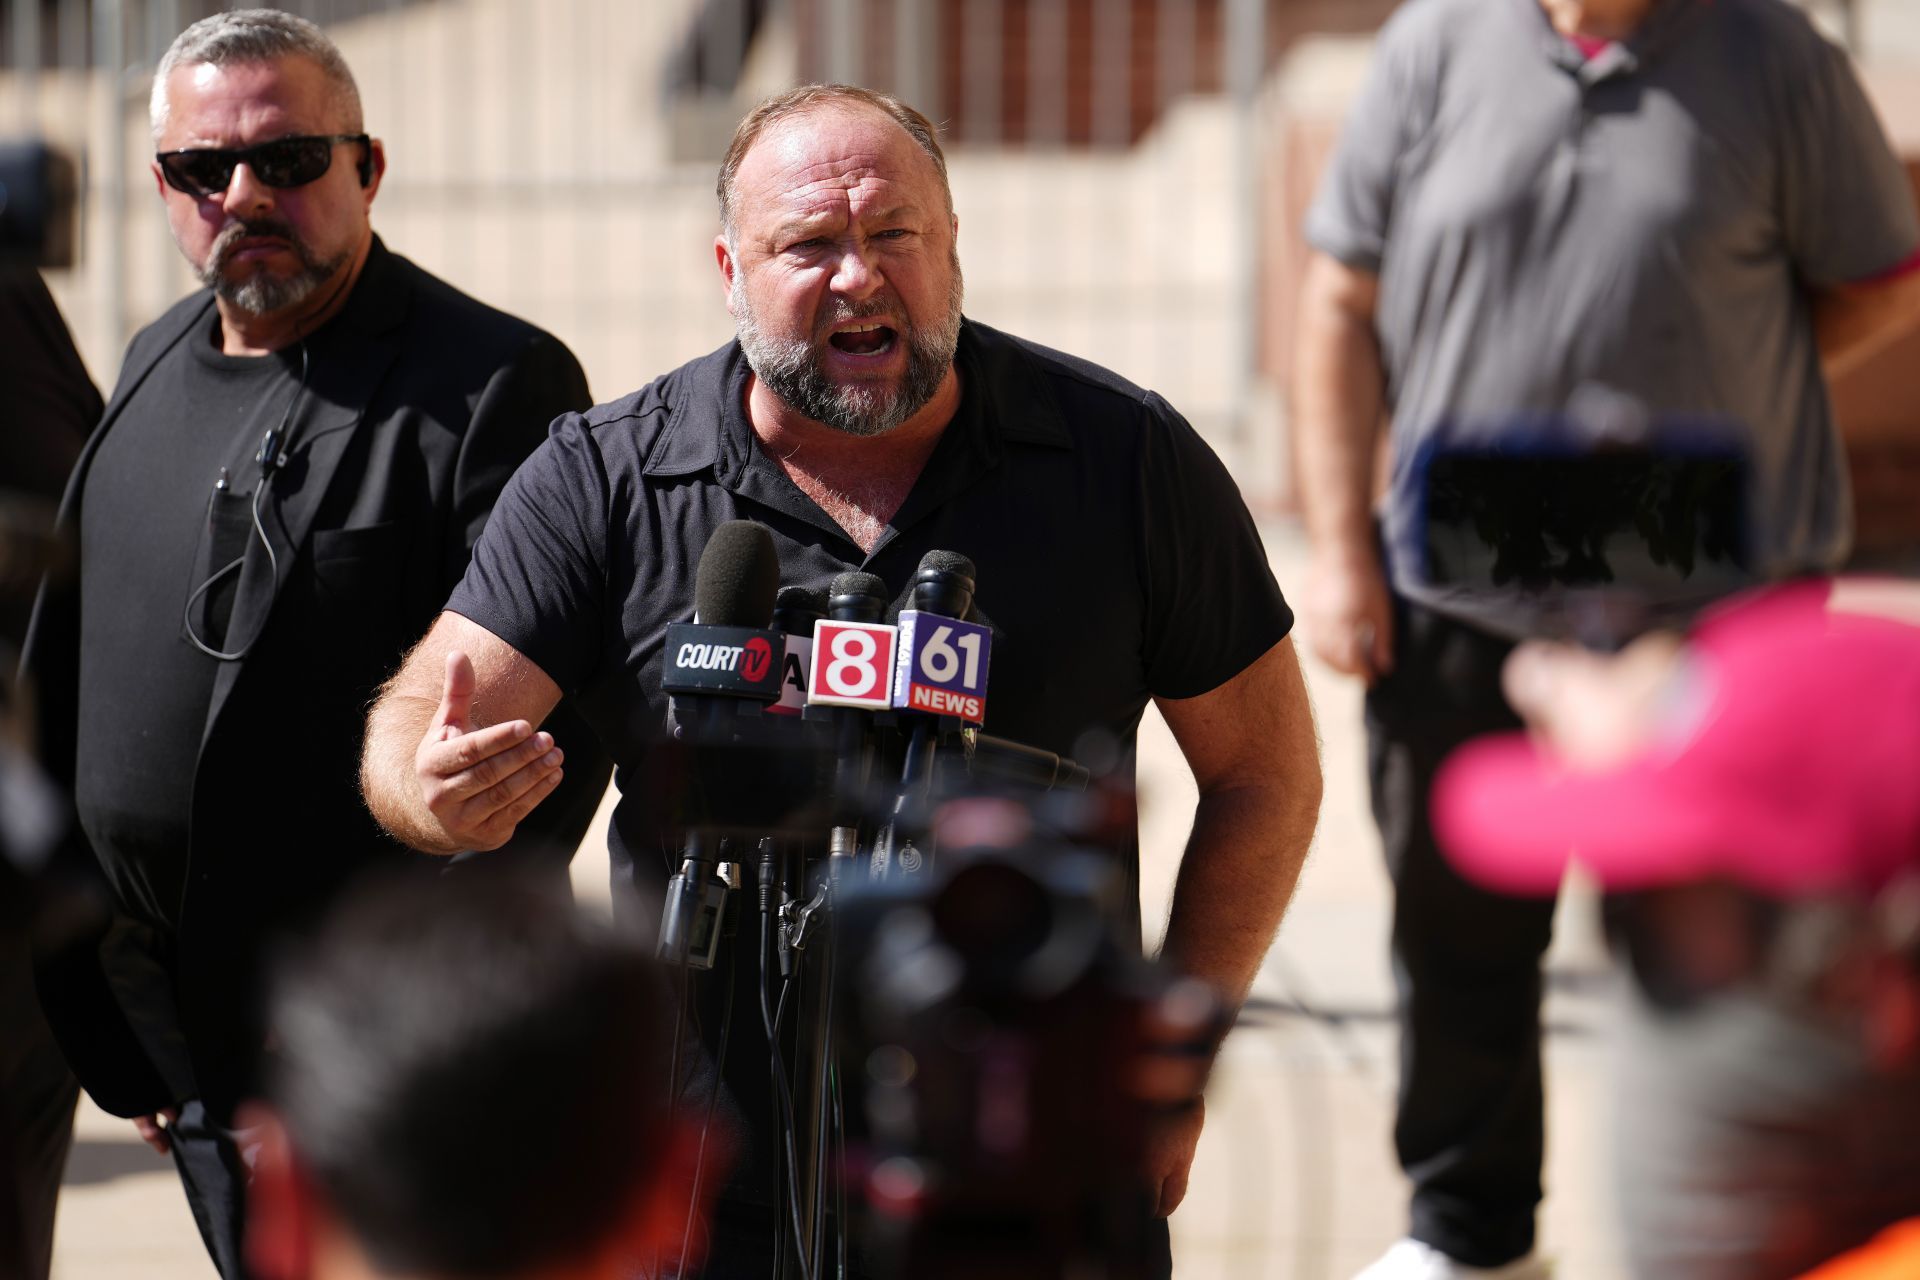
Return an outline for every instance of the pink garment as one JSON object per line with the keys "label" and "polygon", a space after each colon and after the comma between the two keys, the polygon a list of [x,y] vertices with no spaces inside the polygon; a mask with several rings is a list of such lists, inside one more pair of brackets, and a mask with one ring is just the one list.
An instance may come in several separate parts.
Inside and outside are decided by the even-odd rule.
{"label": "pink garment", "polygon": [[1894,280],[1920,271],[1920,250],[1916,250],[1912,255],[1884,271],[1857,282],[1863,284],[1874,284]]}
{"label": "pink garment", "polygon": [[1579,860],[1608,888],[1628,890],[1721,877],[1782,897],[1834,891],[1872,892],[1920,861],[1920,628],[1885,616],[1829,610],[1832,583],[1821,579],[1772,588],[1739,598],[1706,617],[1689,641],[1687,672],[1665,728],[1637,758],[1607,771],[1573,770],[1521,733],[1484,738],[1459,749],[1442,768],[1433,791],[1432,818],[1442,847],[1462,873],[1494,889],[1519,894],[1551,894],[1570,860]]}

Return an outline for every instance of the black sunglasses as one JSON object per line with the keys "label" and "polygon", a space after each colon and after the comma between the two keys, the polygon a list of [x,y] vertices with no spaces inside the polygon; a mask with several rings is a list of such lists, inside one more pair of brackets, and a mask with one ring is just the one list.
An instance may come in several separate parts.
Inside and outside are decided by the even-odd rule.
{"label": "black sunglasses", "polygon": [[188,149],[157,153],[156,160],[167,183],[177,190],[200,199],[226,191],[236,167],[243,162],[264,185],[275,188],[290,188],[312,183],[330,169],[335,143],[371,144],[368,134],[290,136],[240,149]]}

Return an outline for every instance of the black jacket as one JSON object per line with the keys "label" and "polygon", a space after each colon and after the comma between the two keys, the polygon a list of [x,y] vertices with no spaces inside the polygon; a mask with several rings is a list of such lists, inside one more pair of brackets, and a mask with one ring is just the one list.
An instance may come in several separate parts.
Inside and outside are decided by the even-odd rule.
{"label": "black jacket", "polygon": [[[349,301],[329,325],[328,359],[314,362],[269,523],[283,566],[274,592],[249,563],[232,610],[229,635],[250,635],[267,619],[250,654],[219,669],[196,763],[185,893],[170,957],[178,1016],[200,1096],[218,1116],[252,1088],[261,1044],[260,979],[274,939],[304,926],[359,870],[424,861],[382,833],[363,804],[356,779],[366,710],[378,687],[431,622],[459,578],[501,487],[559,414],[591,403],[584,375],[571,353],[551,335],[467,297],[376,242]],[[67,859],[69,876],[91,881],[107,910],[43,928],[36,955],[42,1004],[77,1075],[103,1110],[141,1115],[173,1101],[111,990],[101,944],[113,910],[99,860],[79,839]],[[36,609],[22,668],[38,688],[43,763],[67,788],[89,763],[76,758],[77,670],[87,636],[75,589],[45,590]],[[567,781],[527,822],[504,856],[539,858],[563,869],[606,787],[606,761],[564,705],[549,724],[568,749]],[[209,332],[211,293],[186,298],[133,339],[114,393],[66,491],[61,522],[76,530],[89,469],[105,434],[138,405],[142,383],[179,345]],[[155,618],[155,641],[172,640],[179,618]],[[257,538],[246,556],[265,559]]]}

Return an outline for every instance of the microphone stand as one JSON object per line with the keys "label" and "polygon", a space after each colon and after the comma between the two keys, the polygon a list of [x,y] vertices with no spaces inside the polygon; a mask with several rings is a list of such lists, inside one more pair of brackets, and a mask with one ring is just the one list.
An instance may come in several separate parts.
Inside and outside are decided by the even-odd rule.
{"label": "microphone stand", "polygon": [[[846,1151],[846,1116],[838,1103],[845,1093],[835,1046],[839,897],[855,875],[878,879],[898,868],[909,873],[920,869],[915,848],[930,849],[930,805],[943,746],[959,745],[966,772],[979,771],[1040,789],[1086,786],[1087,771],[1055,754],[988,737],[958,716],[916,711],[897,723],[892,714],[849,707],[807,707],[806,719],[827,720],[835,746],[832,787],[834,805],[824,865],[797,859],[800,898],[782,898],[776,925],[763,916],[763,995],[767,976],[767,929],[781,946],[781,974],[799,1005],[791,1092],[783,1073],[777,1086],[785,1102],[785,1201],[780,1220],[783,1233],[791,1221],[801,1280],[821,1280],[846,1274],[848,1226],[834,1150]],[[923,562],[910,595],[915,609],[960,623],[972,609],[973,567],[964,557],[942,553]],[[837,578],[827,607],[830,621],[878,622],[885,607],[882,584],[865,574]],[[875,829],[867,792],[875,769],[899,768],[890,811]],[[876,750],[875,729],[901,723],[905,749]],[[762,1009],[777,1062],[781,1047],[781,1018]],[[771,911],[773,874],[762,861],[762,912]],[[785,1276],[788,1251],[781,1248],[778,1275]]]}
{"label": "microphone stand", "polygon": [[[835,901],[847,870],[858,853],[858,831],[853,825],[840,825],[831,830],[828,857],[813,898],[793,911],[789,927],[800,1006],[804,1056],[798,1065],[802,1073],[795,1090],[796,1107],[804,1107],[802,1148],[805,1158],[797,1174],[801,1220],[807,1227],[803,1242],[808,1274],[820,1278],[827,1251],[828,1155],[833,1140],[828,1103],[836,1065],[833,1049],[833,997],[835,961]],[[844,1232],[844,1223],[837,1223],[835,1231]]]}
{"label": "microphone stand", "polygon": [[[963,726],[959,718],[921,713],[911,717],[898,788],[888,821],[878,831],[870,865],[875,878],[892,875],[898,850],[898,829],[906,815],[917,813],[924,820],[925,801],[931,788],[936,751],[943,742],[952,740]],[[973,561],[955,553],[934,551],[923,558],[909,589],[907,608],[929,615],[963,622],[971,611],[976,587]],[[921,869],[925,857],[903,859],[900,869],[910,874]],[[911,834],[905,843],[906,849],[915,849]]]}
{"label": "microphone stand", "polygon": [[[836,1220],[833,1225],[834,1242],[828,1240],[830,1155],[835,1135],[830,1099],[837,1068],[833,1043],[835,948],[835,899],[861,852],[860,818],[872,764],[871,713],[856,708],[833,708],[832,717],[836,754],[833,784],[835,822],[829,833],[828,855],[811,899],[793,911],[788,930],[799,987],[803,1052],[802,1075],[796,1086],[796,1107],[804,1106],[804,1162],[798,1173],[798,1203],[807,1232],[801,1243],[804,1273],[819,1280],[824,1277],[829,1251],[844,1257],[846,1223]],[[847,574],[836,580],[828,602],[828,617],[835,622],[878,622],[885,611],[884,584],[869,575]]]}

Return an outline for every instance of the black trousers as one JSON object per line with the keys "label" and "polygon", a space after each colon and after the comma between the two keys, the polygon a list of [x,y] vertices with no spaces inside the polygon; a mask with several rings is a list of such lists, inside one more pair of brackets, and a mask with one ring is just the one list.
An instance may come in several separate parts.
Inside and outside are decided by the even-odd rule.
{"label": "black trousers", "polygon": [[1395,1141],[1400,1163],[1412,1182],[1410,1235],[1471,1266],[1498,1266],[1526,1254],[1533,1246],[1544,1138],[1540,1036],[1541,960],[1550,940],[1553,902],[1506,898],[1480,889],[1456,876],[1435,845],[1427,813],[1435,771],[1452,750],[1470,738],[1520,725],[1499,690],[1499,672],[1512,644],[1403,600],[1395,603],[1395,670],[1367,693],[1366,719],[1372,804],[1395,894],[1391,939],[1401,1041]]}

